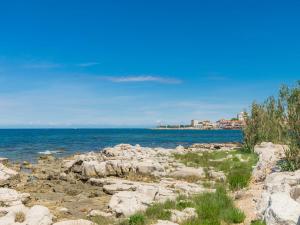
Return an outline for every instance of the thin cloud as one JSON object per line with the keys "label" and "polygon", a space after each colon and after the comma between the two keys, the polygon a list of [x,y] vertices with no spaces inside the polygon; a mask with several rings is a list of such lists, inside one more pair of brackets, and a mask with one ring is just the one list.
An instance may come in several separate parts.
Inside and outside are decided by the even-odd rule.
{"label": "thin cloud", "polygon": [[153,82],[171,84],[178,84],[182,82],[181,80],[173,78],[169,78],[158,76],[145,75],[141,75],[139,76],[124,76],[118,77],[110,76],[102,77],[105,79],[112,82],[117,83],[122,83],[139,82]]}
{"label": "thin cloud", "polygon": [[101,64],[98,62],[85,62],[87,63],[83,63],[77,64],[77,66],[82,67],[88,67],[95,66]]}
{"label": "thin cloud", "polygon": [[62,65],[57,63],[45,62],[38,62],[34,63],[30,63],[23,65],[24,68],[33,69],[49,69],[62,67]]}

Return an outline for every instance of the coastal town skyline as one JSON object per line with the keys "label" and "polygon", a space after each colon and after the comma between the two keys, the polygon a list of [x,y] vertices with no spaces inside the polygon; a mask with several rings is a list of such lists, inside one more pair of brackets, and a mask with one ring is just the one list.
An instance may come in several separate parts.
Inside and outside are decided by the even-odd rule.
{"label": "coastal town skyline", "polygon": [[215,121],[213,121],[205,119],[192,119],[190,123],[190,124],[179,123],[177,124],[165,124],[161,123],[155,128],[158,129],[185,129],[206,130],[241,130],[246,124],[246,120],[248,116],[247,112],[243,111],[239,113],[234,117],[228,118],[221,118]]}

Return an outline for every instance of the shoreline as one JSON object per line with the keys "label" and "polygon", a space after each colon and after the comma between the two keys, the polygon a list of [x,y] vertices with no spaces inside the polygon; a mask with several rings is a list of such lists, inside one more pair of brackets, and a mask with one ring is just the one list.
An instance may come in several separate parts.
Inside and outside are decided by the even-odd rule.
{"label": "shoreline", "polygon": [[227,131],[231,130],[236,131],[242,131],[242,129],[209,129],[193,128],[148,128],[151,130],[195,130],[210,131]]}
{"label": "shoreline", "polygon": [[[84,220],[82,224],[95,225],[92,221],[101,221],[96,224],[107,225],[116,225],[139,212],[145,212],[149,206],[160,204],[162,208],[165,201],[177,201],[178,197],[183,195],[192,202],[195,195],[200,197],[207,194],[214,196],[220,183],[228,194],[227,198],[232,198],[233,203],[230,207],[238,206],[245,214],[245,224],[249,224],[254,220],[263,218],[269,221],[280,218],[282,209],[272,205],[288,200],[292,207],[288,211],[290,219],[294,220],[293,213],[300,203],[296,203],[298,196],[293,194],[299,188],[292,185],[300,178],[300,170],[295,172],[286,172],[274,171],[278,162],[283,157],[285,146],[268,143],[263,143],[255,147],[255,152],[258,156],[258,163],[255,159],[254,153],[243,153],[238,148],[242,145],[235,143],[200,143],[187,147],[179,146],[175,148],[149,148],[136,145],[122,144],[106,148],[99,152],[90,152],[75,154],[67,157],[57,158],[52,155],[42,155],[35,164],[26,163],[12,164],[4,159],[0,162],[0,194],[0,203],[12,198],[18,210],[24,214],[24,219],[30,219],[29,211],[46,220],[43,225],[61,225],[61,221],[72,221],[65,224],[70,224]],[[170,211],[170,216],[162,223],[158,221],[156,225],[179,225],[185,220],[197,217],[196,206],[181,211],[175,208]],[[250,185],[242,186],[230,182],[230,174],[234,171],[239,174],[241,164],[251,169],[250,174],[251,180]],[[12,215],[14,208],[8,208],[6,201],[3,208],[9,213],[0,217],[0,223],[9,219],[7,215]],[[269,200],[263,196],[273,199],[272,204],[266,204]],[[41,225],[37,223],[25,221],[29,224]],[[285,183],[285,177],[288,177],[289,181]],[[273,187],[267,190],[263,187]],[[267,210],[273,210],[270,215]],[[231,208],[231,210],[238,210],[238,208]],[[278,190],[274,194],[272,190]],[[284,189],[280,187],[284,185]],[[41,210],[38,214],[37,210]]]}

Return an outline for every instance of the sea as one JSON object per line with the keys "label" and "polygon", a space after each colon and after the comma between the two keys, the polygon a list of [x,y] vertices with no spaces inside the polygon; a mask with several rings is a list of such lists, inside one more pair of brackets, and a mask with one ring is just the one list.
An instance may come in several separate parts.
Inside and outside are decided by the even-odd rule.
{"label": "sea", "polygon": [[144,147],[155,147],[174,148],[179,145],[187,146],[196,143],[211,143],[238,142],[242,142],[242,132],[238,130],[163,130],[141,129],[0,129],[0,157],[6,157],[13,161],[19,162],[24,161],[35,162],[41,154],[53,154],[59,157],[90,151],[100,151],[104,148],[114,146],[121,143],[126,143],[134,145],[138,144]]}

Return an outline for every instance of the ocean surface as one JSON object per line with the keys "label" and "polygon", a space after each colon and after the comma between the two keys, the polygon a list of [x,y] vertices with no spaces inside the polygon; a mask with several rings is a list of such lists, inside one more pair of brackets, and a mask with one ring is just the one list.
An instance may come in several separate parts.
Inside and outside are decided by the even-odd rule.
{"label": "ocean surface", "polygon": [[0,129],[0,157],[6,157],[14,161],[21,161],[25,160],[33,162],[37,159],[40,154],[53,153],[59,156],[64,156],[73,154],[78,152],[99,151],[105,147],[113,146],[121,143],[136,144],[146,147],[161,147],[172,148],[181,145],[186,146],[195,143],[230,142],[242,142],[242,132],[237,130],[161,130],[139,129]]}

